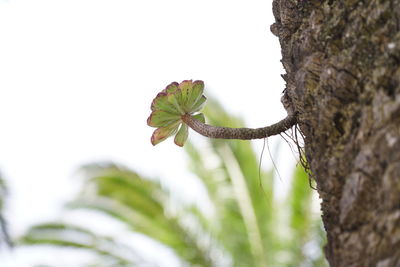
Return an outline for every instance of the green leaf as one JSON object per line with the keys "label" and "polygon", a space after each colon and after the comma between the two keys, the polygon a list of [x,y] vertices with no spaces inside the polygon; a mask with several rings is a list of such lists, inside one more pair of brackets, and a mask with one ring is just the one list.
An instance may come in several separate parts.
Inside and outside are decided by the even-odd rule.
{"label": "green leaf", "polygon": [[[182,96],[182,92],[180,88],[179,89],[179,85],[177,82],[173,82],[162,91],[167,93],[167,97],[170,103],[173,104],[173,105],[177,111],[181,113],[181,115],[183,115],[181,111],[182,111],[183,102]],[[175,102],[175,100],[174,101],[170,101],[170,97],[173,96],[174,96],[175,99],[178,104],[178,108],[173,102]]]}
{"label": "green leaf", "polygon": [[174,114],[180,114],[178,110],[174,107],[175,106],[168,101],[167,93],[163,92],[160,92],[154,99],[151,105],[151,109],[152,111],[161,110]]}
{"label": "green leaf", "polygon": [[179,89],[179,84],[177,82],[173,82],[167,86],[163,91],[163,92],[168,93],[168,94],[177,92]]}
{"label": "green leaf", "polygon": [[298,230],[297,234],[301,235],[305,235],[309,232],[307,227],[310,227],[311,216],[310,207],[311,203],[310,200],[312,195],[312,191],[309,185],[309,180],[308,176],[303,167],[297,166],[294,173],[291,188],[291,192],[288,196],[289,206],[291,214],[290,221],[291,227]]}
{"label": "green leaf", "polygon": [[198,114],[192,116],[192,117],[197,120],[203,123],[205,123],[205,119],[204,114],[200,113]]}
{"label": "green leaf", "polygon": [[201,96],[201,97],[195,104],[191,109],[191,113],[197,112],[201,110],[204,106],[207,99],[205,96]]}
{"label": "green leaf", "polygon": [[173,104],[175,108],[179,111],[182,116],[183,114],[184,116],[185,112],[181,106],[180,103],[181,98],[181,94],[178,92],[174,93],[168,94],[168,101],[172,104]]}
{"label": "green leaf", "polygon": [[188,126],[185,124],[183,122],[178,132],[175,137],[175,141],[174,139],[175,144],[181,147],[184,145],[188,137]]}
{"label": "green leaf", "polygon": [[[179,87],[181,91],[182,98],[182,102],[181,104],[185,107],[186,107],[186,104],[188,100],[188,96],[191,94],[192,88],[192,84],[193,86],[192,80],[183,80],[179,85]],[[187,111],[189,110],[184,110]]]}
{"label": "green leaf", "polygon": [[193,113],[193,111],[192,109],[202,96],[204,89],[204,82],[202,81],[197,80],[192,83],[192,88],[187,100],[186,103],[187,108],[189,113]]}
{"label": "green leaf", "polygon": [[170,136],[174,135],[178,129],[178,127],[181,122],[180,121],[164,127],[157,128],[153,133],[151,137],[151,142],[154,146],[155,145],[163,141],[169,137]]}
{"label": "green leaf", "polygon": [[58,222],[53,223],[46,223],[34,226],[32,226],[26,234],[19,240],[19,244],[26,245],[48,245],[62,247],[71,247],[83,250],[87,250],[96,253],[98,257],[108,261],[111,259],[119,265],[117,266],[131,266],[138,257],[137,253],[132,249],[122,243],[118,243],[117,241],[110,237],[97,234],[87,229],[74,225]]}
{"label": "green leaf", "polygon": [[180,120],[180,115],[174,114],[169,113],[161,110],[155,110],[157,111],[153,111],[147,120],[147,124],[152,127],[161,127],[166,126]]}

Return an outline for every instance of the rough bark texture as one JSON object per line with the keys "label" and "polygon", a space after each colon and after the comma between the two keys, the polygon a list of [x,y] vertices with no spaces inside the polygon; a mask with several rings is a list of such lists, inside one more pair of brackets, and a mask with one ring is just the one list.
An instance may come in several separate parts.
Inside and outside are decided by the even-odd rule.
{"label": "rough bark texture", "polygon": [[300,128],[305,137],[305,152],[307,160],[316,181],[319,194],[322,199],[323,222],[327,233],[328,242],[325,249],[326,256],[331,266],[400,266],[400,0],[355,0],[327,1],[273,0],[273,10],[277,22],[271,26],[272,32],[279,37],[282,49],[282,61],[287,73],[283,76],[287,84],[285,91],[299,115],[298,119]]}

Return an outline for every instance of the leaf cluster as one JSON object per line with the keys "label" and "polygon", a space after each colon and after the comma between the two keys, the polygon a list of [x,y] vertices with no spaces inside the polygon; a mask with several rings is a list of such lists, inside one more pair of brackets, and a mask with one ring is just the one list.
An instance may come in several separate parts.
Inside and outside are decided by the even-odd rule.
{"label": "leaf cluster", "polygon": [[146,122],[149,126],[157,128],[153,133],[151,139],[151,143],[155,145],[163,141],[169,137],[175,135],[174,144],[182,147],[185,143],[188,137],[188,126],[184,123],[182,121],[181,117],[186,114],[193,115],[194,118],[204,123],[205,121],[204,115],[200,113],[195,114],[202,109],[206,101],[206,97],[203,95],[204,85],[203,81],[184,80],[180,83],[174,82],[170,84],[158,94],[153,100],[151,106],[152,111]]}

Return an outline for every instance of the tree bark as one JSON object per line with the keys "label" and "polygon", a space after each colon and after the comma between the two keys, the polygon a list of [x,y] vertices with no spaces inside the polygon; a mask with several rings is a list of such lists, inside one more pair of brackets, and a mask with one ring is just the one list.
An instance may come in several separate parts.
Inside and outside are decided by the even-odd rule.
{"label": "tree bark", "polygon": [[317,183],[317,189],[322,201],[323,222],[327,233],[326,257],[331,266],[400,266],[400,0],[324,0],[273,0],[273,10],[276,21],[271,27],[271,31],[279,37],[282,49],[282,62],[286,71],[284,78],[286,82],[285,94],[289,98],[298,117],[299,127],[304,136],[305,155],[310,168]]}

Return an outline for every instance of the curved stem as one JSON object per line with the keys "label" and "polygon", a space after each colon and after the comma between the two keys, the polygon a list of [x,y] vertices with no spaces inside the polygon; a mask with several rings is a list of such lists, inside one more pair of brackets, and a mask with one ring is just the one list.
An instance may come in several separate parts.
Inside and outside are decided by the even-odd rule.
{"label": "curved stem", "polygon": [[234,128],[213,126],[203,123],[195,119],[189,114],[182,115],[182,121],[195,131],[202,135],[210,138],[233,139],[247,140],[264,138],[275,135],[279,134],[289,129],[297,123],[297,117],[294,115],[289,115],[284,119],[272,125],[266,127],[260,128]]}

